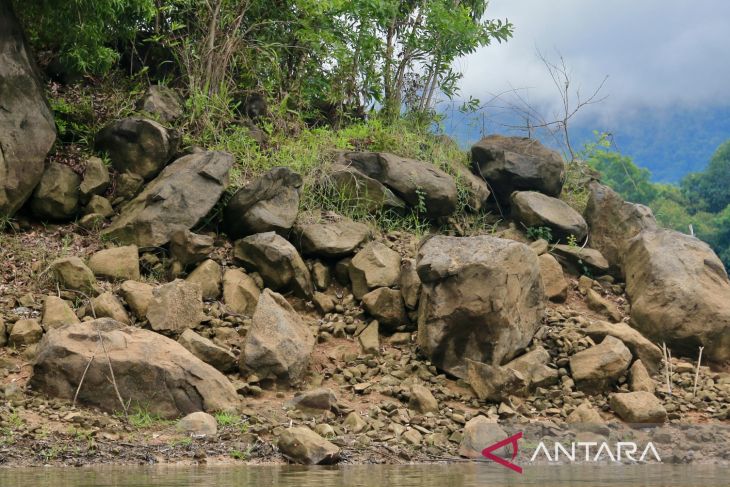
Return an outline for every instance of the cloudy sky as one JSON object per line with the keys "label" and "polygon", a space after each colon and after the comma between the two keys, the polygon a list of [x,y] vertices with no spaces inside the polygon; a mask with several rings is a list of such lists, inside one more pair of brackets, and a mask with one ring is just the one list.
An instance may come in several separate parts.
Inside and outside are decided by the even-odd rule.
{"label": "cloudy sky", "polygon": [[544,66],[537,56],[537,49],[555,61],[561,53],[570,69],[573,84],[579,86],[583,94],[591,92],[605,76],[609,77],[602,92],[609,98],[594,108],[605,118],[621,117],[629,112],[678,106],[692,108],[730,104],[730,0],[491,0],[488,12],[490,18],[508,18],[515,26],[514,38],[503,44],[494,44],[460,61],[460,67],[466,73],[461,88],[465,99],[470,95],[486,100],[491,94],[518,87],[536,105],[555,104],[559,99]]}

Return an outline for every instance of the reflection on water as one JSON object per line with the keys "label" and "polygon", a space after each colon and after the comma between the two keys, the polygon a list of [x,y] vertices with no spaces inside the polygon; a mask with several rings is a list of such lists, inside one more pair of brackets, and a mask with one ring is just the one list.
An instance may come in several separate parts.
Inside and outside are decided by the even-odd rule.
{"label": "reflection on water", "polygon": [[70,468],[0,469],[0,487],[7,487],[179,487],[183,486],[220,487],[276,486],[281,487],[342,487],[346,486],[379,487],[469,487],[538,485],[542,487],[574,485],[595,487],[640,485],[653,486],[730,486],[730,476],[727,467],[703,466],[642,465],[630,466],[558,466],[526,467],[523,476],[494,465],[471,463],[445,465],[384,466],[380,465],[325,467],[264,466],[198,467],[164,467]]}

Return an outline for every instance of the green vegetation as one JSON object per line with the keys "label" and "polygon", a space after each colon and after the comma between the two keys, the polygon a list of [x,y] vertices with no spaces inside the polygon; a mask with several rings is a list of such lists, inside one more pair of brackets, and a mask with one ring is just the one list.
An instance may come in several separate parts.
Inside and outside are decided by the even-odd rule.
{"label": "green vegetation", "polygon": [[[146,408],[137,406],[127,414],[127,421],[134,427],[140,429],[169,424],[170,421],[163,419],[159,415],[152,413]],[[123,416],[123,413],[118,413],[117,416]]]}
{"label": "green vegetation", "polygon": [[730,268],[730,187],[727,182],[730,171],[730,141],[724,143],[716,150],[705,171],[691,174],[685,177],[678,186],[651,182],[651,174],[647,169],[639,168],[631,158],[610,149],[610,144],[605,137],[599,137],[598,142],[590,146],[585,159],[589,167],[599,172],[603,183],[611,187],[623,196],[626,200],[647,205],[652,209],[659,223],[665,227],[688,233],[691,227],[697,237],[710,244],[726,266]]}

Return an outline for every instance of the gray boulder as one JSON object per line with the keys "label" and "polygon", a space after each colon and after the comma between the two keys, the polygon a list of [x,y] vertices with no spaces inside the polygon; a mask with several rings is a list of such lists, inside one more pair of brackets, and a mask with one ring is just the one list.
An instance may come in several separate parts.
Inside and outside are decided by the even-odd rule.
{"label": "gray boulder", "polygon": [[258,233],[263,233],[273,231],[283,236],[287,236],[297,217],[299,205],[299,195],[303,180],[299,174],[286,167],[276,167],[256,179],[236,192],[227,205],[224,212],[224,225],[230,238],[235,239]]}
{"label": "gray boulder", "polygon": [[559,199],[534,191],[516,191],[511,195],[510,200],[513,217],[527,227],[547,227],[551,229],[554,236],[558,238],[566,238],[572,235],[580,242],[584,240],[588,231],[588,227],[583,217],[566,203]]}
{"label": "gray boulder", "polygon": [[350,166],[363,174],[380,182],[390,189],[413,209],[423,206],[428,217],[435,218],[451,215],[456,209],[457,199],[457,190],[454,178],[434,165],[388,153],[362,152],[353,152],[344,154],[344,158]]}
{"label": "gray boulder", "polygon": [[323,438],[315,432],[305,426],[286,428],[278,438],[277,445],[280,451],[288,458],[296,463],[311,465],[328,464],[333,464],[339,462],[340,448]]}
{"label": "gray boulder", "polygon": [[408,322],[402,296],[400,290],[382,287],[371,291],[362,297],[362,303],[366,311],[382,325],[387,329],[393,329],[405,324]]}
{"label": "gray boulder", "polygon": [[362,244],[371,238],[372,232],[367,225],[347,219],[343,219],[335,222],[303,224],[295,226],[293,241],[297,247],[301,249],[303,256],[315,256],[327,258],[338,258],[350,255]]}
{"label": "gray boulder", "polygon": [[700,346],[704,346],[704,356],[711,360],[720,362],[730,360],[730,282],[722,262],[707,244],[693,237],[671,230],[648,230],[640,233],[629,243],[623,263],[626,275],[626,291],[631,303],[631,325],[655,342],[666,342],[673,352],[694,356]]}
{"label": "gray boulder", "polygon": [[138,175],[147,180],[154,178],[166,165],[176,153],[180,142],[180,136],[175,132],[170,132],[164,127],[155,121],[143,118],[127,118],[113,121],[102,129],[95,137],[95,149],[108,153],[114,168],[121,173],[130,172]]}
{"label": "gray boulder", "polygon": [[[116,412],[122,409],[115,387],[125,404],[144,407],[151,413],[168,419],[198,411],[215,411],[234,410],[238,405],[238,397],[235,389],[225,376],[211,366],[204,363],[174,341],[151,331],[123,325],[110,319],[98,320],[68,325],[48,331],[39,346],[30,383],[32,389],[53,397],[72,400],[83,376],[84,380],[77,399],[82,403],[98,407],[108,412]],[[103,340],[105,351],[103,360],[99,360],[99,340]],[[109,378],[110,365],[114,373],[114,384]]]}
{"label": "gray boulder", "polygon": [[55,162],[48,165],[39,183],[34,192],[30,202],[30,207],[34,215],[40,219],[59,220],[65,220],[74,217],[78,210],[79,198],[79,186],[82,179],[69,167]]}
{"label": "gray boulder", "polygon": [[44,161],[56,138],[55,122],[46,100],[44,87],[37,72],[33,55],[27,45],[23,30],[15,15],[10,2],[5,0],[0,3],[0,88],[2,109],[0,111],[0,216],[13,216],[31,195],[44,173]]}
{"label": "gray boulder", "polygon": [[350,263],[348,272],[353,294],[359,300],[372,289],[380,287],[390,287],[396,285],[400,276],[401,257],[398,253],[379,242],[370,242],[354,256]]}
{"label": "gray boulder", "polygon": [[179,336],[178,341],[181,345],[202,361],[213,366],[218,370],[225,373],[235,370],[237,366],[237,361],[235,356],[228,350],[216,344],[210,340],[196,333],[192,329],[187,329]]}
{"label": "gray boulder", "polygon": [[602,253],[615,273],[622,273],[623,261],[630,240],[643,230],[650,230],[659,228],[650,208],[643,205],[625,202],[620,195],[610,188],[593,181],[589,186],[589,197],[584,213],[584,217],[590,228],[589,245]]}
{"label": "gray boulder", "polygon": [[384,210],[399,213],[405,212],[406,203],[398,197],[388,188],[376,179],[370,177],[341,160],[339,163],[333,165],[320,183],[325,188],[332,193],[334,197],[352,207],[364,209],[370,213],[376,213]]}
{"label": "gray boulder", "polygon": [[88,202],[93,195],[102,195],[109,185],[110,181],[109,171],[103,161],[97,157],[89,157],[86,161],[83,177],[79,190],[80,200],[84,203]]}
{"label": "gray boulder", "polygon": [[102,234],[114,239],[121,244],[135,243],[139,247],[157,247],[168,243],[174,231],[192,228],[204,218],[219,200],[229,181],[229,171],[235,161],[232,155],[222,152],[201,152],[181,157],[167,167],[134,199],[122,207],[121,213]]}
{"label": "gray boulder", "polygon": [[153,289],[152,298],[148,305],[146,315],[152,330],[160,332],[181,332],[188,328],[194,328],[199,324],[203,316],[202,290],[199,285],[178,279],[172,282],[162,285]]}
{"label": "gray boulder", "polygon": [[183,115],[182,104],[180,97],[174,89],[160,85],[151,85],[148,89],[139,105],[139,109],[154,115],[164,122],[172,122]]}
{"label": "gray boulder", "polygon": [[466,359],[498,366],[510,360],[528,345],[542,320],[545,308],[544,293],[537,256],[528,246],[517,242],[489,236],[461,237],[436,236],[427,240],[418,251],[417,271],[423,285],[418,312],[418,345],[437,367],[461,378],[466,378]]}
{"label": "gray boulder", "polygon": [[306,371],[315,342],[314,337],[310,329],[283,296],[266,289],[261,294],[252,319],[252,325],[246,337],[239,363],[241,371],[252,371],[261,377],[271,377],[291,382],[299,381]]}
{"label": "gray boulder", "polygon": [[298,296],[303,298],[310,297],[313,291],[313,286],[309,270],[294,246],[282,237],[274,232],[268,232],[250,236],[236,241],[234,245],[234,258],[241,263],[249,270],[258,272],[268,287],[274,290],[291,290]]}
{"label": "gray boulder", "polygon": [[214,238],[210,236],[196,234],[187,229],[181,229],[172,233],[170,237],[170,253],[173,258],[183,266],[196,264],[205,260],[213,250],[214,246]]}
{"label": "gray boulder", "polygon": [[495,366],[467,359],[467,380],[479,399],[499,402],[505,400],[508,396],[516,393],[524,389],[527,385],[527,381],[521,373],[509,367]]}
{"label": "gray boulder", "polygon": [[558,197],[561,191],[564,179],[565,166],[561,156],[557,152],[547,148],[535,139],[489,135],[471,147],[472,169],[474,173],[486,178],[498,198],[505,203],[514,191],[538,191],[549,196]]}

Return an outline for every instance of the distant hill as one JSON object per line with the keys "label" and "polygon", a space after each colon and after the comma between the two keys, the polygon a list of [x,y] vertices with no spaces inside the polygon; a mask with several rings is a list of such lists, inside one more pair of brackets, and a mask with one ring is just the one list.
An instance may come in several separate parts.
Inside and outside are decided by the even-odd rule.
{"label": "distant hill", "polygon": [[[571,127],[572,145],[580,147],[586,142],[594,140],[593,131],[611,132],[618,150],[625,155],[631,156],[637,164],[650,170],[655,182],[677,182],[688,173],[702,170],[717,147],[730,138],[730,106],[708,109],[694,109],[680,108],[657,110],[639,110],[615,117],[610,121],[601,120],[597,117],[584,117],[575,120]],[[521,131],[509,129],[508,125],[523,125],[513,114],[464,114],[454,110],[448,110],[443,125],[444,132],[456,139],[464,148],[480,138],[482,133],[512,133],[516,135]],[[554,141],[538,136],[546,144],[555,146]]]}

